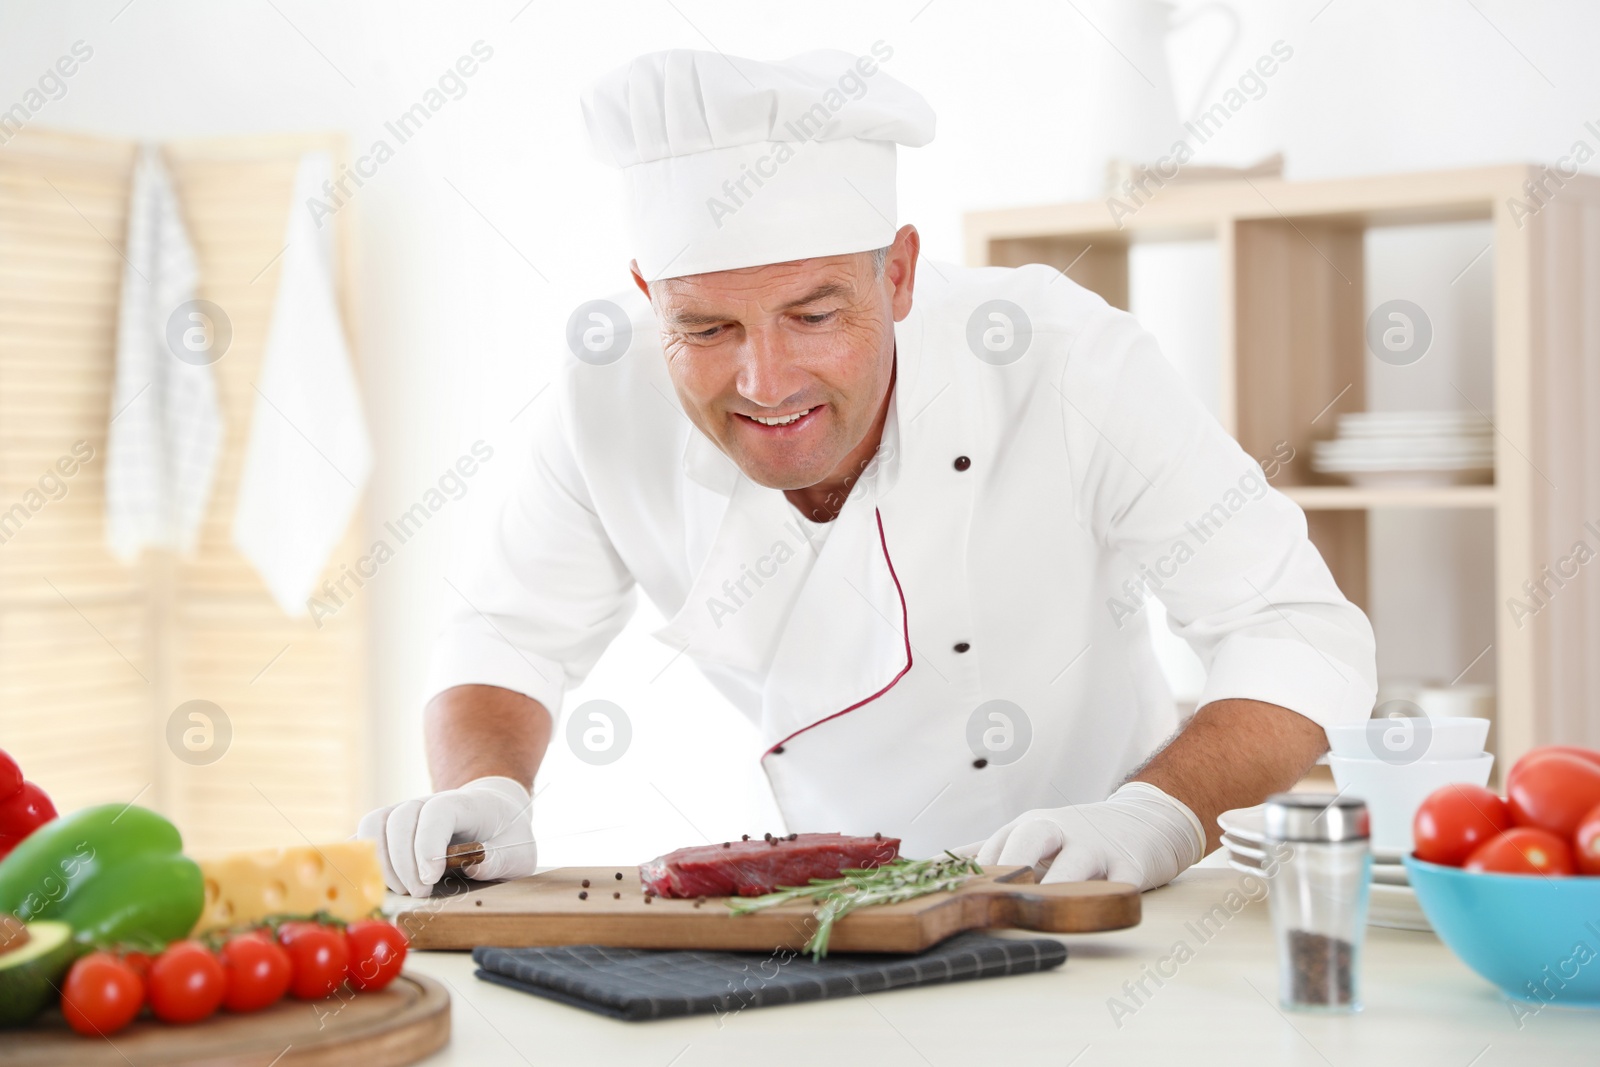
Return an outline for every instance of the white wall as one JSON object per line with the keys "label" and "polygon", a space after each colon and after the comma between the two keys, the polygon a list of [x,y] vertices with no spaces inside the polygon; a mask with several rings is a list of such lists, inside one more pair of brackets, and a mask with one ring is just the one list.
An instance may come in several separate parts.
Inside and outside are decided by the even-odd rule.
{"label": "white wall", "polygon": [[[575,99],[582,82],[641,51],[686,46],[768,58],[823,45],[861,52],[880,38],[896,49],[885,69],[926,93],[941,117],[938,138],[929,148],[902,153],[902,218],[920,225],[929,255],[958,260],[963,210],[1095,195],[1103,144],[1093,132],[1141,91],[1095,26],[1115,27],[1114,0],[1061,3],[899,0],[870,6],[835,0],[780,6],[727,2],[478,3],[148,0],[60,3],[35,0],[0,7],[0,109],[10,105],[79,38],[95,54],[34,120],[41,125],[151,139],[309,128],[344,128],[359,153],[480,39],[494,56],[355,198],[361,255],[360,358],[380,458],[367,509],[374,527],[402,510],[478,437],[508,452],[522,426],[513,419],[562,361],[561,327],[574,304],[627,283],[615,176],[589,160]],[[1223,66],[1229,80],[1280,37],[1296,50],[1266,91],[1202,150],[1201,162],[1240,162],[1282,148],[1293,179],[1557,158],[1600,113],[1600,73],[1589,51],[1600,36],[1600,10],[1585,2],[1240,0],[1246,35]],[[732,763],[748,766],[749,736],[693,673],[633,627],[584,689],[634,711],[636,749],[612,768],[583,768],[562,753],[540,808],[547,861],[624,857],[708,835],[772,826],[773,812]],[[368,591],[374,627],[374,799],[391,799],[425,788],[418,723],[430,619],[454,596],[439,579],[451,530],[490,494],[484,479],[389,564]],[[1193,273],[1158,267],[1135,287],[1142,307],[1162,308],[1161,290],[1187,297],[1154,325],[1201,385],[1212,329],[1195,297]],[[1179,97],[1191,103],[1221,26],[1196,22],[1177,39],[1172,58]],[[1435,273],[1445,268],[1437,251],[1418,260]]]}

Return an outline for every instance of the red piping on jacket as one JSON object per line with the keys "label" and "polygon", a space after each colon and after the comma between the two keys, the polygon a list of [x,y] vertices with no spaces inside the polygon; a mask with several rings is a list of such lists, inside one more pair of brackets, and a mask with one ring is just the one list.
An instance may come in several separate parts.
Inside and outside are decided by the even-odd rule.
{"label": "red piping on jacket", "polygon": [[909,637],[909,624],[904,595],[887,548],[880,511],[875,508],[875,516],[880,537],[880,544],[900,601],[902,612],[902,625],[906,659],[905,665],[884,687],[867,697],[841,710],[831,714],[783,738],[766,751],[761,758],[765,758],[797,736],[815,727],[860,708],[882,696],[895,686],[909,671],[913,664],[911,643]]}

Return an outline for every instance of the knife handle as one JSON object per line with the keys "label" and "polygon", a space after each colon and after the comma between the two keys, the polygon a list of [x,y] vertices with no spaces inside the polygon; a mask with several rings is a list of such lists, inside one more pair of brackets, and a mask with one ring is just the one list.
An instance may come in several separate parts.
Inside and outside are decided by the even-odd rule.
{"label": "knife handle", "polygon": [[457,870],[483,862],[486,854],[484,845],[479,842],[466,842],[448,846],[446,851],[445,870]]}

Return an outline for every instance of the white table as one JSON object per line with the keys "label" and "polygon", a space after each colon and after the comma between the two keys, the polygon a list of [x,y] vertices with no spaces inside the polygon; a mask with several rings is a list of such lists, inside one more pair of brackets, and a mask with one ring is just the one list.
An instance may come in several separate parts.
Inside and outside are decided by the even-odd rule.
{"label": "white table", "polygon": [[[1339,1067],[1383,1063],[1420,1067],[1600,1064],[1600,1012],[1546,1008],[1520,1027],[1503,996],[1458,961],[1432,934],[1369,928],[1363,967],[1365,1011],[1343,1018],[1281,1013],[1276,1005],[1276,966],[1266,903],[1248,903],[1202,941],[1194,932],[1202,916],[1241,884],[1242,876],[1223,867],[1192,869],[1170,886],[1144,895],[1143,923],[1131,930],[1063,937],[1071,953],[1064,967],[1046,973],[897,991],[811,1003],[644,1023],[621,1022],[476,980],[468,953],[415,952],[407,966],[446,983],[453,996],[452,1041],[428,1065],[571,1064],[683,1067],[717,1064],[820,1067],[847,1064],[976,1067],[999,1064],[1093,1067],[1116,1064],[1301,1064]],[[1159,989],[1148,977],[1137,1004],[1124,990],[1170,953],[1181,939],[1194,953]],[[1113,1018],[1112,997],[1133,1011]]]}

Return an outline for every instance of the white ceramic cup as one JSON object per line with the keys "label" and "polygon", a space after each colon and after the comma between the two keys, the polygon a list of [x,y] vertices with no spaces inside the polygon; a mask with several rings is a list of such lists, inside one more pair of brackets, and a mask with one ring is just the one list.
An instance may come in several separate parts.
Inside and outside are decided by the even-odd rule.
{"label": "white ceramic cup", "polygon": [[1331,755],[1329,761],[1335,783],[1342,794],[1367,801],[1371,825],[1371,843],[1374,848],[1408,851],[1412,849],[1412,821],[1418,807],[1435,790],[1447,784],[1462,783],[1484,786],[1488,781],[1494,758],[1492,754],[1480,753],[1471,758],[1450,760],[1426,759],[1400,764],[1374,758],[1360,759]]}
{"label": "white ceramic cup", "polygon": [[1377,759],[1392,763],[1407,763],[1419,760],[1449,760],[1470,758],[1483,753],[1490,722],[1487,718],[1450,717],[1443,718],[1398,716],[1391,718],[1373,718],[1361,722],[1331,726],[1326,729],[1332,755],[1357,759]]}

